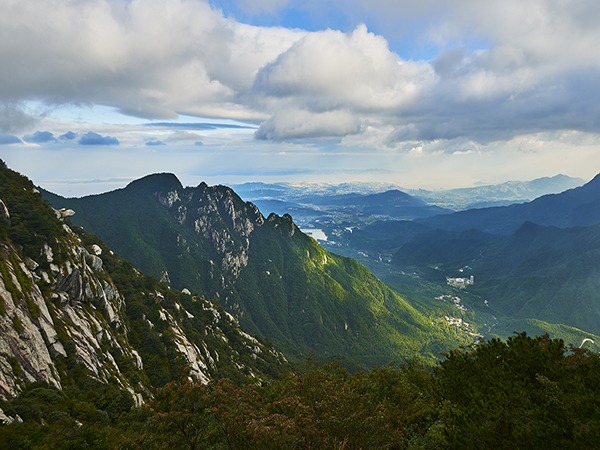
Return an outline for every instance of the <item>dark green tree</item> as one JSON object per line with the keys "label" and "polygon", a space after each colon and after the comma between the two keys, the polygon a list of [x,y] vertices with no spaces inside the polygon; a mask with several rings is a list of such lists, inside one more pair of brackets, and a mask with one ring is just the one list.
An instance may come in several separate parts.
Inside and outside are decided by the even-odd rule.
{"label": "dark green tree", "polygon": [[443,433],[449,448],[472,449],[568,449],[597,448],[600,429],[600,357],[582,349],[566,348],[562,340],[553,340],[546,335],[533,338],[521,333],[510,337],[506,342],[495,339],[488,342],[448,353],[436,371],[438,395],[442,401],[441,420]]}
{"label": "dark green tree", "polygon": [[434,417],[435,407],[430,388],[432,373],[411,364],[397,368],[392,365],[366,373],[360,372],[351,376],[337,365],[325,365],[322,369],[315,366],[304,372],[290,373],[270,383],[236,386],[228,380],[204,384],[187,381],[170,384],[156,392],[154,400],[149,406],[152,415],[143,438],[127,445],[134,448],[185,449],[213,448],[270,450],[277,449],[362,449],[373,448],[404,449],[418,441],[422,441]]}

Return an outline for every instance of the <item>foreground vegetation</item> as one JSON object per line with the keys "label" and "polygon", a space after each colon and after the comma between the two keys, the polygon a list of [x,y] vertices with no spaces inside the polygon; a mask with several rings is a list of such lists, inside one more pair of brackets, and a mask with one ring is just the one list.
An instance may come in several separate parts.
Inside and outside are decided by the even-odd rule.
{"label": "foreground vegetation", "polygon": [[600,357],[588,351],[565,346],[561,340],[552,340],[545,336],[532,338],[522,332],[504,341],[495,339],[479,345],[452,351],[435,367],[425,366],[412,361],[350,375],[336,364],[320,366],[313,364],[270,381],[235,384],[227,379],[202,384],[186,379],[168,384],[154,392],[153,401],[137,409],[126,392],[83,378],[62,392],[45,386],[32,385],[18,398],[0,405],[6,414],[14,417],[17,413],[25,423],[0,426],[0,448],[40,449],[105,448],[138,449],[356,449],[376,448],[407,449],[413,448],[470,449],[597,448],[597,437],[600,430]]}

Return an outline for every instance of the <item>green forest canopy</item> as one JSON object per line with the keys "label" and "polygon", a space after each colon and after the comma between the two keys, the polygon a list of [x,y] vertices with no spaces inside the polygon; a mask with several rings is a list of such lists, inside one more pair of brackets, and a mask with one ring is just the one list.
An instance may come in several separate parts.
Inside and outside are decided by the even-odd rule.
{"label": "green forest canopy", "polygon": [[171,383],[155,391],[154,400],[142,408],[134,408],[125,398],[110,403],[101,391],[79,388],[66,393],[39,386],[27,390],[18,398],[0,405],[9,416],[19,413],[26,422],[0,427],[0,448],[55,449],[78,448],[167,449],[353,449],[378,448],[407,449],[411,448],[462,449],[574,449],[597,448],[597,437],[600,430],[600,357],[586,350],[565,346],[562,341],[543,336],[530,337],[521,332],[504,341],[498,339],[448,352],[436,367],[425,366],[413,361],[349,375],[345,370],[334,364],[321,367],[309,363],[305,369],[288,373],[271,382],[236,384],[228,380],[212,381],[206,384],[185,380]]}

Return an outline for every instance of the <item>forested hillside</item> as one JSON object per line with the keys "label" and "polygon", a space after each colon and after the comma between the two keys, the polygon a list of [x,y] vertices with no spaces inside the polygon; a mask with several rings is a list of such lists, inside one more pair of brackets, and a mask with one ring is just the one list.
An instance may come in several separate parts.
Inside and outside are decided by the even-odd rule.
{"label": "forested hillside", "polygon": [[[599,226],[566,228],[546,227],[527,222],[510,236],[497,236],[474,230],[455,232],[440,230],[423,234],[402,245],[394,256],[394,264],[398,267],[411,267],[421,273],[423,277],[443,283],[445,278],[474,276],[475,282],[467,291],[487,301],[485,307],[494,313],[500,322],[497,332],[503,330],[509,334],[515,329],[524,330],[523,321],[517,329],[510,321],[530,319],[555,324],[554,329],[561,324],[579,329],[590,334],[591,339],[600,334],[600,316],[598,308],[600,301],[599,265],[600,239],[600,230]],[[580,335],[579,342],[570,341],[576,345],[587,336]],[[552,332],[550,328],[544,330]]]}
{"label": "forested hillside", "polygon": [[[320,367],[309,363],[305,369],[291,372],[269,383],[236,383],[226,380],[204,383],[181,379],[155,391],[152,400],[142,408],[133,407],[114,396],[107,385],[96,385],[93,389],[63,392],[44,386],[29,386],[19,398],[0,404],[9,415],[23,414],[24,422],[0,426],[0,448],[64,450],[71,448],[115,449],[238,449],[277,450],[340,449],[357,450],[366,448],[464,450],[495,449],[596,449],[600,423],[597,412],[600,407],[600,397],[596,388],[600,366],[599,355],[584,350],[565,347],[563,342],[543,336],[532,338],[524,334],[515,334],[505,342],[498,340],[449,352],[437,367],[424,366],[414,361],[350,375],[336,364]],[[101,404],[109,413],[90,408],[90,404]]]}

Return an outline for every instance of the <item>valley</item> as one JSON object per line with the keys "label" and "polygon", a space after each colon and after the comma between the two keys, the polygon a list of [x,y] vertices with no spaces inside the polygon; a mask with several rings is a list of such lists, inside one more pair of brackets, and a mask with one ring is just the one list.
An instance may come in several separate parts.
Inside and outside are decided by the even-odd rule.
{"label": "valley", "polygon": [[313,239],[301,232],[289,214],[263,216],[254,204],[243,202],[232,189],[222,186],[210,187],[203,183],[196,187],[183,187],[173,174],[155,174],[133,182],[123,190],[77,199],[68,199],[45,193],[55,207],[72,209],[75,213],[69,220],[102,238],[109,246],[143,272],[164,280],[174,289],[188,291],[217,301],[250,332],[266,338],[290,359],[301,360],[311,354],[320,359],[339,359],[355,368],[375,367],[414,354],[434,362],[442,351],[472,342],[473,336],[449,325],[440,327],[432,321],[432,315],[443,317],[442,310],[432,313],[425,306],[391,290],[356,260],[327,251]]}
{"label": "valley", "polygon": [[[313,218],[300,214],[304,229],[314,233],[320,244],[329,251],[356,259],[394,290],[412,300],[419,299],[427,303],[441,295],[449,295],[458,290],[469,299],[474,315],[482,314],[482,320],[475,320],[482,335],[488,338],[499,336],[505,338],[518,328],[538,335],[548,332],[575,344],[600,333],[596,325],[595,305],[599,298],[595,284],[596,263],[592,255],[598,241],[594,231],[597,191],[597,179],[580,188],[576,183],[567,186],[565,193],[536,191],[533,186],[553,184],[558,190],[566,186],[555,184],[564,178],[558,177],[536,180],[528,185],[529,193],[540,194],[538,199],[517,198],[508,186],[523,188],[527,183],[515,183],[471,189],[470,194],[480,202],[505,202],[505,206],[467,210],[430,216],[426,210],[421,210],[422,217],[414,218],[414,211],[405,210],[404,217],[365,213],[366,194],[320,192],[309,197],[313,203],[302,205],[317,208],[323,215]],[[403,210],[406,202],[399,202],[397,195],[391,206],[395,212]],[[468,190],[448,191],[464,200]],[[521,242],[540,243],[528,252]],[[488,312],[498,321],[492,328],[489,324]],[[591,338],[585,344],[596,349],[596,340]],[[587,253],[586,262],[574,262],[570,258],[582,258]],[[283,196],[280,191],[271,190],[264,194]],[[389,205],[380,208],[379,213],[390,211]],[[591,227],[578,232],[572,226]],[[469,285],[471,275],[477,280],[477,284]],[[434,199],[430,191],[423,198]],[[245,195],[256,195],[259,191],[250,191]],[[584,247],[578,242],[579,238],[585,240]],[[481,193],[494,195],[486,199]],[[546,227],[563,227],[564,231]],[[515,306],[524,301],[525,307]],[[579,311],[590,308],[584,315]],[[445,198],[440,192],[436,198]],[[535,307],[537,301],[544,307]],[[538,223],[541,227],[527,224]]]}

